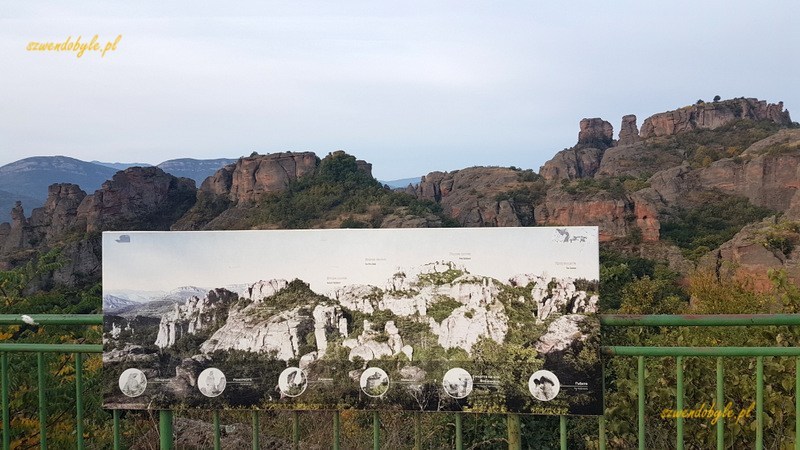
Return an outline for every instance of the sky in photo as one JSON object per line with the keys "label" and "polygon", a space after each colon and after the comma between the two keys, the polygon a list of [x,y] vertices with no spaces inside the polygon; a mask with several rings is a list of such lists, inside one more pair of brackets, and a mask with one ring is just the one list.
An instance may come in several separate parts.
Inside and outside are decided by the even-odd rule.
{"label": "sky in photo", "polygon": [[[122,291],[168,291],[184,286],[202,287],[207,289],[279,279],[290,281],[296,278],[303,280],[317,293],[328,294],[346,285],[367,284],[383,288],[396,272],[403,271],[410,278],[421,272],[418,268],[426,264],[438,262],[455,262],[474,275],[487,276],[506,282],[515,275],[531,274],[549,277],[599,280],[598,232],[596,227],[574,227],[557,229],[546,227],[523,227],[519,228],[428,229],[275,230],[184,232],[103,232],[103,289],[106,294]],[[563,242],[568,232],[572,241]]]}
{"label": "sky in photo", "polygon": [[[313,151],[321,156],[340,149],[372,163],[374,176],[383,180],[420,176],[435,170],[452,170],[479,165],[514,166],[536,170],[557,151],[575,144],[581,118],[599,116],[611,122],[617,134],[622,115],[636,113],[640,123],[650,115],[712,98],[754,97],[784,104],[800,118],[799,66],[800,1],[769,1],[576,2],[486,1],[204,2],[0,1],[0,165],[31,156],[61,154],[85,160],[155,163],[179,157],[213,158],[285,151]],[[87,42],[97,33],[101,46],[121,35],[117,48],[101,57],[99,52],[34,52],[26,49],[30,42],[63,42],[69,37]]]}

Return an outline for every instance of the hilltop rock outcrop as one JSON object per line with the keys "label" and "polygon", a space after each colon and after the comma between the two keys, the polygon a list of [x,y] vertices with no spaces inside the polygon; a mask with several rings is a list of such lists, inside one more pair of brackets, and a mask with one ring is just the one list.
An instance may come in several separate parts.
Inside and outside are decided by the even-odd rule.
{"label": "hilltop rock outcrop", "polygon": [[533,224],[532,210],[524,205],[517,205],[507,200],[498,199],[499,195],[524,185],[520,178],[520,172],[507,168],[485,167],[476,167],[450,172],[432,172],[422,177],[420,183],[415,187],[408,187],[407,192],[421,199],[431,200],[440,204],[444,212],[464,226],[476,227],[489,226],[524,226]]}
{"label": "hilltop rock outcrop", "polygon": [[637,119],[635,115],[631,114],[623,116],[619,134],[619,138],[617,144],[619,146],[635,144],[635,143],[640,141],[639,132],[637,124]]}
{"label": "hilltop rock outcrop", "polygon": [[202,183],[200,190],[211,194],[224,196],[234,203],[254,201],[265,193],[278,192],[284,191],[290,182],[314,172],[318,164],[318,157],[312,152],[304,152],[298,153],[286,152],[263,155],[257,155],[241,158],[234,164],[225,166]]}
{"label": "hilltop rock outcrop", "polygon": [[77,210],[77,221],[79,225],[84,223],[87,232],[134,228],[144,230],[168,230],[171,224],[183,215],[196,201],[196,188],[193,180],[175,177],[156,167],[133,167],[116,173],[111,180],[105,182],[100,189],[83,200]]}
{"label": "hilltop rock outcrop", "polygon": [[580,129],[578,137],[578,146],[591,146],[602,150],[613,145],[613,126],[608,122],[600,118],[585,118],[580,121]]}
{"label": "hilltop rock outcrop", "polygon": [[554,181],[564,179],[570,180],[584,178],[591,178],[596,174],[604,157],[604,150],[592,147],[584,148],[576,147],[560,151],[550,160],[545,163],[540,169],[540,174],[546,181]]}
{"label": "hilltop rock outcrop", "polygon": [[783,110],[783,103],[769,104],[765,101],[752,98],[739,98],[720,102],[706,103],[700,103],[672,111],[656,114],[646,119],[641,127],[640,138],[645,139],[661,136],[667,136],[697,129],[714,129],[738,119],[763,120],[769,120],[781,125],[787,126],[791,124],[790,112]]}

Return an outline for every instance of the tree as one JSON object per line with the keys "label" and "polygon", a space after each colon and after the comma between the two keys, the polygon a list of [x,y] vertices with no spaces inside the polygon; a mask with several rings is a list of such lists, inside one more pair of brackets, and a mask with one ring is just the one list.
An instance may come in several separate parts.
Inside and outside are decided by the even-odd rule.
{"label": "tree", "polygon": [[715,97],[713,99],[714,102],[719,102],[721,99],[720,95],[715,95]]}

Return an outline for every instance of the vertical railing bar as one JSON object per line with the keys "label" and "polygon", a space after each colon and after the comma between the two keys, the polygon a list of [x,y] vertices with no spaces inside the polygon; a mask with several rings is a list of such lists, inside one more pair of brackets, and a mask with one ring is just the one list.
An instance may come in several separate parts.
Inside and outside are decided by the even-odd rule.
{"label": "vertical railing bar", "polygon": [[292,414],[292,434],[293,450],[299,450],[300,438],[300,430],[299,415],[299,411],[293,409]]}
{"label": "vertical railing bar", "polygon": [[560,433],[559,431],[560,437],[560,450],[567,450],[567,417],[563,415],[559,416]]}
{"label": "vertical railing bar", "polygon": [[120,421],[120,410],[114,409],[113,412],[113,450],[121,450],[121,444]]}
{"label": "vertical railing bar", "polygon": [[260,433],[259,414],[259,410],[252,410],[252,450],[260,450]]}
{"label": "vertical railing bar", "polygon": [[640,450],[645,450],[645,365],[644,356],[638,356],[637,358],[638,408],[638,416],[637,420],[638,424],[638,446]]}
{"label": "vertical railing bar", "polygon": [[716,372],[716,410],[720,412],[716,426],[717,450],[724,450],[724,417],[722,414],[724,407],[724,372],[723,357],[717,357]]}
{"label": "vertical railing bar", "polygon": [[677,444],[676,446],[677,450],[683,450],[684,446],[683,413],[684,407],[684,389],[683,356],[676,356],[677,386],[677,409],[678,413],[677,422]]}
{"label": "vertical railing bar", "polygon": [[373,450],[380,450],[380,420],[378,411],[373,411]]}
{"label": "vertical railing bar", "polygon": [[173,447],[173,410],[159,410],[159,424],[160,446],[160,450],[171,450]]}
{"label": "vertical railing bar", "polygon": [[212,413],[213,427],[214,450],[221,450],[221,438],[220,421],[219,410],[214,410]]}
{"label": "vertical railing bar", "polygon": [[43,450],[47,450],[47,418],[45,392],[45,361],[43,352],[37,352],[37,369],[38,387],[39,409],[40,441],[40,448]]}
{"label": "vertical railing bar", "polygon": [[75,353],[75,375],[76,397],[76,442],[78,450],[82,450],[85,448],[83,434],[84,431],[83,424],[83,357],[81,353]]}
{"label": "vertical railing bar", "polygon": [[602,409],[602,414],[599,418],[599,450],[606,450],[606,433],[605,410],[605,368],[605,362],[601,360],[601,382],[603,402]]}
{"label": "vertical railing bar", "polygon": [[10,427],[9,394],[9,389],[8,356],[7,352],[2,352],[0,355],[0,374],[2,389],[1,388],[2,400],[2,417],[3,431],[2,440],[3,450],[10,450]]}
{"label": "vertical railing bar", "polygon": [[340,431],[341,427],[340,422],[340,414],[339,410],[333,410],[333,426],[334,430],[333,439],[333,450],[340,450]]}
{"label": "vertical railing bar", "polygon": [[463,450],[463,441],[462,418],[462,413],[456,411],[455,416],[455,450]]}
{"label": "vertical railing bar", "polygon": [[[422,450],[422,441],[421,418],[421,413],[417,411],[413,415],[414,421],[414,450]],[[800,359],[797,360],[800,361]]]}
{"label": "vertical railing bar", "polygon": [[521,450],[521,435],[520,416],[517,414],[506,414],[507,427],[508,449],[511,450]]}
{"label": "vertical railing bar", "polygon": [[763,372],[763,356],[757,356],[757,370],[756,379],[757,377],[756,396],[757,421],[756,438],[756,450],[763,450],[763,391],[764,387]]}
{"label": "vertical railing bar", "polygon": [[796,421],[795,429],[795,449],[800,450],[800,357],[796,357],[796,374],[795,397],[795,423]]}

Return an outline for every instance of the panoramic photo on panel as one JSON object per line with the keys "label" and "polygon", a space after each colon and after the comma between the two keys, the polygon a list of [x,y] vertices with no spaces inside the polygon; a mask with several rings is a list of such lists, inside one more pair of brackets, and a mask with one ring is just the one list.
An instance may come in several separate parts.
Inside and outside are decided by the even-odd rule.
{"label": "panoramic photo on panel", "polygon": [[160,409],[168,407],[293,409],[381,409],[595,415],[602,413],[599,354],[599,325],[596,314],[599,297],[598,231],[596,227],[542,227],[538,228],[278,230],[186,232],[103,232],[104,380],[104,407],[116,409]]}

